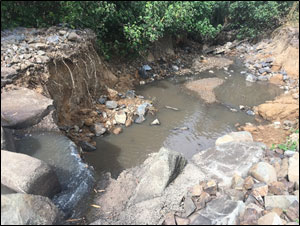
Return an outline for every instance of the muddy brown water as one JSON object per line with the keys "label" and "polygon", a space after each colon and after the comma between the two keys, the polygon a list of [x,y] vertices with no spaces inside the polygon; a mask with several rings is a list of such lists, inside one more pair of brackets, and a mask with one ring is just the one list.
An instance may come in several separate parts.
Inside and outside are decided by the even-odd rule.
{"label": "muddy brown water", "polygon": [[[145,121],[141,124],[135,124],[127,128],[119,135],[110,135],[96,139],[98,149],[94,152],[86,153],[85,158],[88,163],[93,166],[96,172],[110,172],[115,179],[123,169],[134,167],[142,163],[150,153],[156,152],[163,146],[179,152],[189,159],[195,154],[214,145],[216,139],[221,136],[229,132],[236,131],[234,124],[238,123],[243,124],[247,122],[255,123],[254,117],[248,115],[243,111],[233,112],[227,107],[239,109],[239,105],[243,105],[251,107],[272,99],[283,92],[277,86],[264,82],[248,83],[245,79],[246,75],[239,73],[246,69],[240,61],[235,60],[235,63],[229,67],[227,72],[223,69],[215,70],[213,74],[207,71],[196,75],[182,76],[178,76],[161,81],[157,81],[140,87],[136,90],[137,95],[142,95],[148,99],[152,99],[155,106],[159,110],[155,116],[148,114]],[[195,80],[209,77],[217,77],[226,80],[223,84],[215,89],[216,97],[219,103],[207,104],[200,98],[196,95],[186,90],[183,85],[186,81]],[[150,126],[150,123],[156,118],[160,121],[161,125],[157,126]],[[165,108],[166,105],[180,109],[178,111]],[[178,129],[186,126],[189,129]]]}

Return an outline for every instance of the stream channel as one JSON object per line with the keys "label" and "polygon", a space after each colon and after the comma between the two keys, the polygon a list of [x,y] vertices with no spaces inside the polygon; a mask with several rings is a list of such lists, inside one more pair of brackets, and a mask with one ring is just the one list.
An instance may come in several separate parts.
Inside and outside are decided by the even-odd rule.
{"label": "stream channel", "polygon": [[[61,135],[50,133],[31,134],[17,139],[17,151],[39,158],[50,164],[55,166],[58,176],[65,193],[58,194],[53,201],[70,216],[74,210],[74,206],[78,205],[84,196],[86,197],[87,190],[91,191],[93,176],[97,179],[102,172],[110,172],[113,178],[117,178],[121,171],[141,164],[150,153],[156,152],[163,146],[181,153],[188,159],[198,152],[214,145],[216,139],[224,134],[235,131],[235,123],[243,124],[247,122],[256,123],[254,117],[239,109],[239,105],[252,107],[273,99],[283,92],[280,88],[267,82],[260,82],[250,83],[245,80],[246,75],[239,72],[247,70],[241,60],[235,59],[234,63],[228,67],[228,71],[221,69],[217,70],[213,69],[214,73],[206,71],[199,74],[184,76],[177,76],[138,87],[136,93],[152,100],[154,105],[158,110],[155,116],[148,114],[145,121],[141,124],[135,124],[127,128],[119,135],[108,135],[96,138],[97,150],[84,155],[85,161],[95,169],[95,175],[91,175],[86,166],[74,152],[75,147],[71,147],[73,142]],[[206,104],[201,98],[184,88],[184,82],[212,77],[218,77],[226,81],[215,89],[216,98],[219,102],[212,104]],[[162,125],[151,126],[150,123],[157,118]],[[1,193],[12,193],[7,188],[1,186]],[[165,105],[178,108],[178,111],[167,109]],[[233,112],[229,108],[234,108],[238,112]]]}

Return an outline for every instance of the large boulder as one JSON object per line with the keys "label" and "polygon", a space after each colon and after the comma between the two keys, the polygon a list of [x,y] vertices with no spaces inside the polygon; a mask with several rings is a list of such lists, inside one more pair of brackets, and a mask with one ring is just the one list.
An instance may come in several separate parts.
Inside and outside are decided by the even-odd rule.
{"label": "large boulder", "polygon": [[15,129],[20,129],[24,128],[29,127],[36,124],[42,120],[45,116],[49,114],[51,107],[54,101],[44,96],[26,88],[21,88],[23,89],[14,90],[2,93],[1,96],[1,118],[2,126],[5,127]]}
{"label": "large boulder", "polygon": [[171,151],[163,147],[162,147],[157,155],[155,156],[150,164],[148,169],[145,174],[141,179],[139,184],[137,185],[136,192],[131,200],[131,204],[137,203],[146,200],[154,198],[160,196],[166,187],[178,176],[185,166],[187,162],[185,158],[180,154],[176,152]]}
{"label": "large boulder", "polygon": [[221,186],[231,186],[232,178],[236,172],[243,177],[246,177],[249,170],[254,163],[258,162],[263,155],[263,150],[265,147],[263,144],[254,142],[229,142],[200,152],[200,153],[193,156],[192,162],[199,167],[202,172],[209,178],[210,177],[218,178]]}
{"label": "large boulder", "polygon": [[1,225],[49,225],[58,224],[63,216],[56,206],[52,203],[50,199],[46,197],[26,194],[22,194],[18,193],[18,194],[1,195]]}
{"label": "large boulder", "polygon": [[1,150],[1,183],[9,188],[18,192],[30,194],[46,196],[51,198],[61,190],[60,184],[56,175],[51,167],[46,163],[40,160],[21,153],[17,153]]}
{"label": "large boulder", "polygon": [[291,195],[276,195],[272,196],[266,196],[265,199],[265,207],[268,208],[272,209],[273,208],[277,208],[286,209],[290,207],[294,201],[297,201],[297,196]]}
{"label": "large boulder", "polygon": [[246,131],[241,131],[239,132],[232,132],[223,136],[218,138],[216,141],[216,145],[219,145],[224,144],[230,142],[253,142],[253,139],[251,133]]}

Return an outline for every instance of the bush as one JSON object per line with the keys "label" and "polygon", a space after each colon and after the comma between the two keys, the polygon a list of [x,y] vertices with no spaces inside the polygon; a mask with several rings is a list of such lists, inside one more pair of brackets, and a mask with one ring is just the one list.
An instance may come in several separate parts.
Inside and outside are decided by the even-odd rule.
{"label": "bush", "polygon": [[199,41],[205,41],[213,39],[220,31],[223,25],[229,22],[232,29],[239,29],[239,38],[249,37],[252,38],[264,31],[278,26],[282,16],[287,13],[293,2],[261,1],[236,1],[234,2],[226,1],[112,1],[8,1],[1,1],[1,29],[11,28],[19,26],[30,27],[44,27],[54,25],[61,23],[66,23],[73,28],[90,28],[95,31],[98,37],[98,43],[103,54],[108,57],[112,52],[124,55],[132,55],[136,53],[140,53],[148,48],[151,43],[166,35],[179,36],[183,34],[188,34]]}

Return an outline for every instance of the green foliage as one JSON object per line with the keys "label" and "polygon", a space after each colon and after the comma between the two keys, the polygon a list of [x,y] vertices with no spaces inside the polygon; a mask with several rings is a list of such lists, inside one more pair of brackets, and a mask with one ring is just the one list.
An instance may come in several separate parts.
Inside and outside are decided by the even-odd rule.
{"label": "green foliage", "polygon": [[281,17],[287,13],[293,2],[265,1],[1,1],[1,29],[11,28],[19,26],[30,27],[44,27],[64,23],[73,28],[89,28],[95,31],[98,37],[98,43],[101,50],[104,55],[109,58],[111,51],[120,55],[132,55],[145,50],[154,42],[166,35],[179,36],[183,34],[187,34],[200,41],[205,41],[213,39],[221,30],[224,24],[229,21],[232,29],[239,29],[239,38],[250,37],[254,37],[258,35],[266,29],[272,28],[278,25]]}

